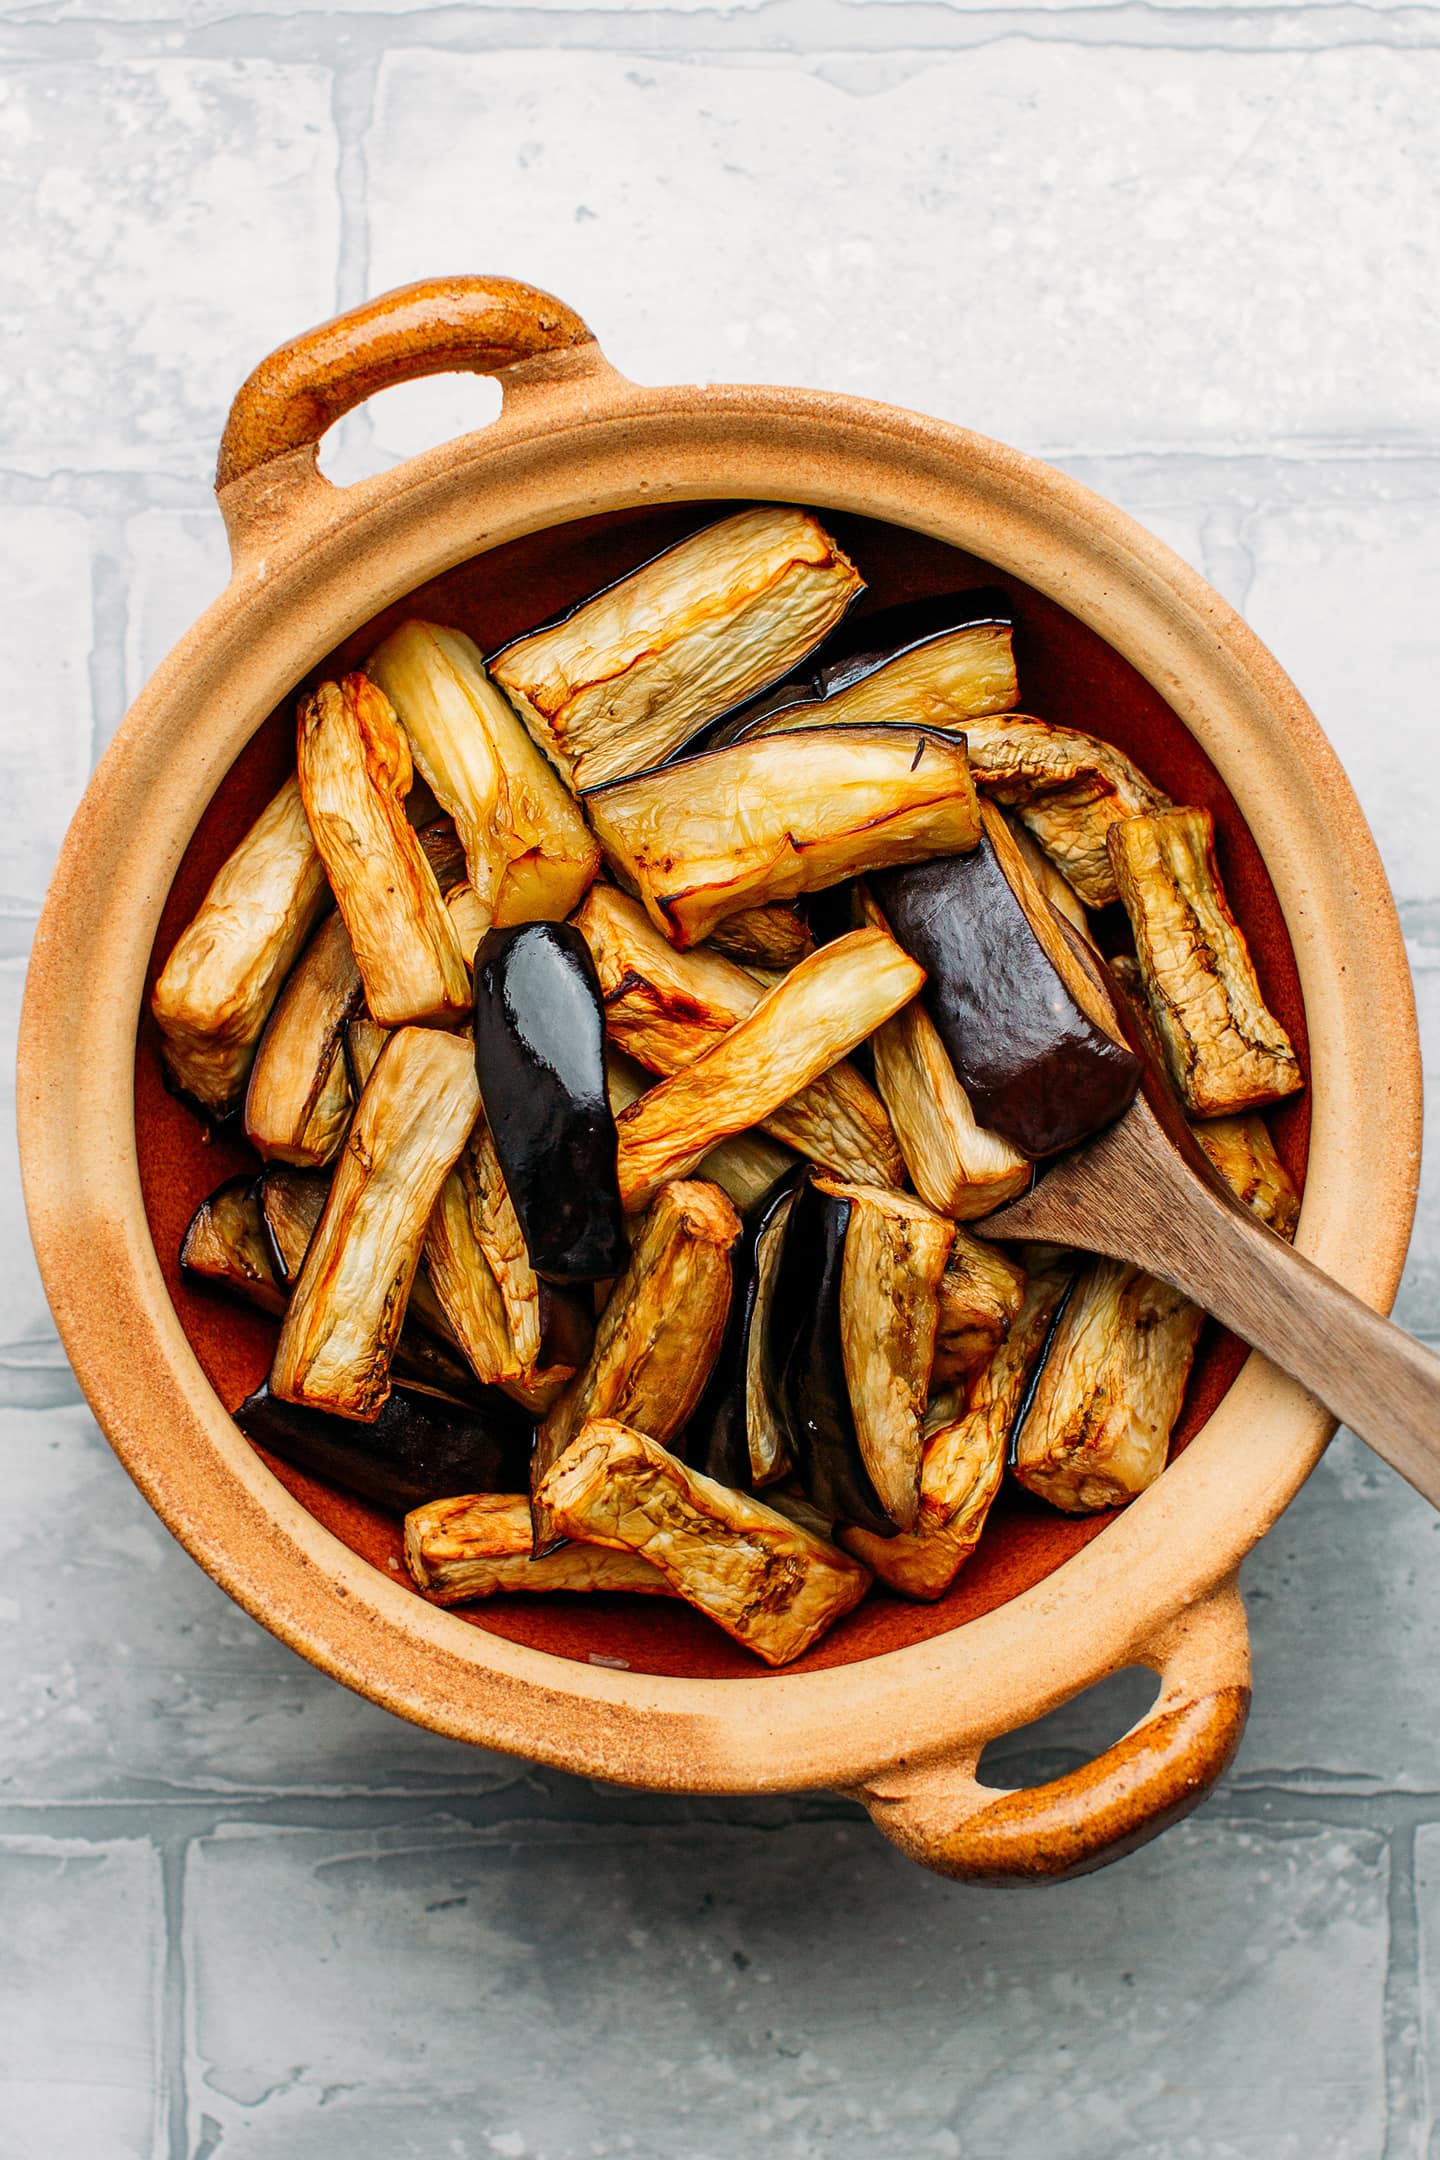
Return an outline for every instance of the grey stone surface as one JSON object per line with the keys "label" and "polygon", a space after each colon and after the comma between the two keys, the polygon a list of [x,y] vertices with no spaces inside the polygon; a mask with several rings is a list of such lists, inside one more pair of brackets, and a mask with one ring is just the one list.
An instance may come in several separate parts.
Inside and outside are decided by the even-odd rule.
{"label": "grey stone surface", "polygon": [[[7,1131],[23,961],[51,859],[89,767],[148,673],[225,580],[225,540],[206,493],[216,437],[234,387],[266,348],[367,291],[440,269],[497,267],[559,290],[636,378],[798,380],[873,393],[1042,449],[1159,534],[1249,616],[1310,699],[1349,767],[1401,902],[1427,1049],[1440,1069],[1440,779],[1432,626],[1440,465],[1435,190],[1440,7],[983,4],[983,0],[685,0],[661,8],[409,0],[3,0],[0,493],[7,699],[0,722],[0,1017]],[[616,1791],[425,1736],[330,1683],[241,1615],[166,1536],[103,1444],[63,1359],[27,1246],[12,1152],[0,1186],[0,2160],[451,2160],[838,2160],[878,2152],[930,2160],[1440,2160],[1432,2125],[1440,2082],[1440,1523],[1348,1438],[1245,1568],[1258,1692],[1238,1765],[1195,1821],[1101,1877],[1041,1895],[965,1891],[917,1873],[832,1796],[686,1801]],[[344,483],[493,413],[491,385],[451,379],[389,391],[326,440],[323,469]],[[1085,1761],[1143,1711],[1152,1686],[1130,1673],[991,1748],[987,1776],[1033,1781]],[[1440,1153],[1430,1150],[1401,1316],[1440,1341]]]}

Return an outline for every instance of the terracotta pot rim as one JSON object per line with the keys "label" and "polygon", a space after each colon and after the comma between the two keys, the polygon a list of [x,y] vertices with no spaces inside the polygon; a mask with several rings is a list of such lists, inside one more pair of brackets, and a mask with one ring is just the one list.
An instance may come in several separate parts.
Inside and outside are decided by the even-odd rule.
{"label": "terracotta pot rim", "polygon": [[[1296,950],[1315,1047],[1315,1125],[1299,1246],[1379,1309],[1389,1309],[1404,1258],[1418,1177],[1418,1047],[1403,939],[1374,843],[1332,750],[1276,661],[1204,581],[1123,514],[1066,476],[961,429],[861,399],[770,387],[639,389],[611,373],[590,351],[513,373],[499,422],[349,490],[331,490],[303,451],[272,461],[225,490],[237,566],[233,583],[156,672],[100,765],[67,840],[37,936],[21,1031],[20,1126],[33,1237],[67,1351],[118,1455],[170,1529],[231,1595],[301,1653],[351,1686],[433,1729],[619,1781],[677,1790],[767,1790],[858,1782],[896,1759],[949,1751],[1023,1723],[1120,1663],[1149,1658],[1171,1621],[1226,1578],[1303,1482],[1333,1427],[1312,1399],[1253,1356],[1208,1425],[1154,1489],[1056,1574],[997,1611],[932,1640],[824,1672],[725,1681],[657,1678],[584,1666],[468,1627],[380,1576],[304,1512],[254,1456],[210,1390],[166,1297],[140,1201],[133,1121],[133,1040],[146,958],[179,855],[216,783],[278,698],[348,631],[428,577],[518,535],[612,508],[701,498],[797,500],[908,525],[968,549],[1044,591],[1117,647],[1191,726],[1233,790],[1266,857]],[[91,1047],[83,1082],[69,1069],[77,1030]]]}

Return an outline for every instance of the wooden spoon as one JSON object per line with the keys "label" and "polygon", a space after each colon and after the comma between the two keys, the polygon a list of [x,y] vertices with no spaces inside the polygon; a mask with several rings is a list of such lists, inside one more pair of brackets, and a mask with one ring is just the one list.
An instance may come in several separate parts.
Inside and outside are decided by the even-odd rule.
{"label": "wooden spoon", "polygon": [[1057,1243],[1132,1262],[1173,1285],[1299,1382],[1432,1503],[1440,1508],[1440,1359],[1353,1296],[1255,1217],[1224,1183],[1194,1139],[1178,1103],[1133,1024],[1125,995],[1088,948],[1081,955],[1093,976],[1102,978],[1120,1027],[1142,1064],[1141,1087],[1121,1119],[1043,1171],[1033,1189],[977,1226],[994,1239]]}

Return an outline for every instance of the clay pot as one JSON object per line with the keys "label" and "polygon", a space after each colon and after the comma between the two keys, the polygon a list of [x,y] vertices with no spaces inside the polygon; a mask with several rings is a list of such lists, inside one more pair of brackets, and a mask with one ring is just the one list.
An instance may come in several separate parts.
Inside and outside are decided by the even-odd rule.
{"label": "clay pot", "polygon": [[[796,1670],[764,1675],[698,1617],[665,1601],[502,1600],[466,1615],[431,1608],[395,1574],[396,1526],[257,1455],[226,1414],[268,1357],[266,1322],[185,1291],[174,1272],[178,1232],[195,1200],[241,1159],[162,1093],[143,1004],[147,978],[289,757],[294,686],[333,655],[358,659],[402,603],[470,629],[492,648],[736,500],[791,500],[820,507],[861,560],[879,597],[1001,579],[1018,601],[1026,704],[1119,741],[1172,793],[1215,809],[1227,882],[1273,1004],[1309,1049],[1309,1094],[1277,1122],[1281,1149],[1306,1180],[1299,1248],[1380,1310],[1390,1306],[1407,1242],[1418,1166],[1419,1072],[1412,998],[1399,927],[1370,834],[1330,748],[1282,670],[1213,590],[1119,511],[1043,465],[962,430],[862,400],[768,387],[638,389],[609,368],[584,325],[560,303],[506,280],[462,279],[408,287],[296,340],[260,367],[238,395],[221,450],[217,489],[234,551],[230,587],[155,673],[104,759],[70,830],[37,937],[21,1030],[20,1117],[27,1198],[37,1252],[61,1335],[101,1425],[148,1500],[197,1560],[257,1619],[336,1678],[431,1729],[594,1776],[663,1790],[756,1792],[832,1786],[859,1797],[895,1843],[932,1868],[980,1881],[1052,1877],[1100,1865],[1191,1809],[1230,1761],[1248,1705],[1248,1649],[1237,1567],[1314,1467],[1332,1422],[1298,1387],[1216,1335],[1202,1356],[1175,1459],[1158,1485],[1116,1518],[1077,1525],[1011,1497],[948,1600],[924,1609],[876,1596]],[[314,445],[334,419],[383,386],[450,367],[496,375],[505,395],[494,425],[346,490],[319,477]],[[1032,1791],[1001,1793],[976,1780],[983,1745],[1131,1663],[1159,1673],[1160,1697],[1136,1729],[1082,1771]]]}

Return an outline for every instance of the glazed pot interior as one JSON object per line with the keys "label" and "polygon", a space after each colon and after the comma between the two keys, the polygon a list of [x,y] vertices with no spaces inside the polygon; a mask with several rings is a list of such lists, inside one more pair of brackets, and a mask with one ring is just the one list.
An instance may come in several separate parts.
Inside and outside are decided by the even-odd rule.
{"label": "glazed pot interior", "polygon": [[[1204,805],[1214,813],[1220,865],[1230,903],[1251,946],[1265,998],[1293,1037],[1308,1072],[1305,1019],[1294,955],[1271,880],[1231,794],[1198,744],[1154,689],[1095,633],[1032,588],[943,543],[896,526],[825,511],[814,504],[868,581],[859,613],[935,593],[999,584],[1014,603],[1021,710],[1117,744],[1176,801]],[[487,653],[610,582],[693,529],[742,504],[718,502],[616,512],[551,528],[476,557],[426,584],[351,634],[305,681],[357,665],[396,622],[413,613],[466,630]],[[179,1244],[194,1208],[223,1180],[260,1164],[236,1130],[209,1134],[195,1114],[166,1091],[148,1008],[136,1041],[136,1134],[143,1196],[157,1255],[180,1322],[221,1402],[233,1410],[269,1370],[278,1324],[231,1300],[180,1280]],[[1066,1519],[1007,1482],[991,1514],[981,1545],[943,1601],[920,1607],[879,1587],[793,1671],[852,1663],[946,1632],[1004,1603],[1048,1575],[1104,1530],[1112,1516]],[[620,1663],[637,1672],[705,1678],[756,1677],[758,1663],[700,1614],[670,1600],[515,1595],[456,1610],[456,1619],[560,1657]],[[293,691],[251,740],[218,788],[186,851],[161,917],[146,992],[224,858],[294,764]],[[263,1455],[274,1475],[330,1532],[392,1580],[403,1581],[401,1521]],[[1172,1451],[1182,1450],[1220,1403],[1247,1352],[1211,1323],[1201,1340]],[[1310,1131],[1308,1097],[1302,1093],[1271,1119],[1277,1150],[1302,1186]],[[1124,919],[1094,918],[1102,946],[1124,942]]]}

